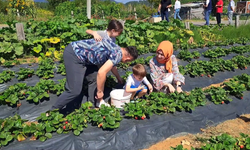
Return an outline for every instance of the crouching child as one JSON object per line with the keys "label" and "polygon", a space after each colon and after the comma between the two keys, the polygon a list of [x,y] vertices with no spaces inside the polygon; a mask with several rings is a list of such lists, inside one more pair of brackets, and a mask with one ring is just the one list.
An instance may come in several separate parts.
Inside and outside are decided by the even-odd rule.
{"label": "crouching child", "polygon": [[[148,89],[150,94],[153,90],[153,88],[149,81],[147,80],[146,75],[147,74],[146,71],[145,67],[141,64],[136,64],[138,65],[133,66],[132,71],[133,73],[130,75],[128,77],[124,89],[125,87],[125,92],[130,93],[132,93],[131,98],[131,100],[139,98],[147,94],[148,91]],[[141,84],[144,83],[145,85]],[[147,87],[145,86],[146,84],[147,86]]]}

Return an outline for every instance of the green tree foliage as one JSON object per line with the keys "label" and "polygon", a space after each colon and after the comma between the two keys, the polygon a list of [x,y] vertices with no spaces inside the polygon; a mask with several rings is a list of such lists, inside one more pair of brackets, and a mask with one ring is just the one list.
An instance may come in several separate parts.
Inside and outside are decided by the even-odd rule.
{"label": "green tree foliage", "polygon": [[50,9],[53,10],[57,7],[55,6],[57,6],[61,3],[68,1],[70,0],[46,0],[48,3]]}
{"label": "green tree foliage", "polygon": [[4,0],[0,0],[0,12],[5,13],[7,13],[6,9],[8,4],[8,2]]}

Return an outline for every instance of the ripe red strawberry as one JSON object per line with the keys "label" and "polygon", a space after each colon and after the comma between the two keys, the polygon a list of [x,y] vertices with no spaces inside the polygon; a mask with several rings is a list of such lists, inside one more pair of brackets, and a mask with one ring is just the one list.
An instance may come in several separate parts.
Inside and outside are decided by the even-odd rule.
{"label": "ripe red strawberry", "polygon": [[67,120],[65,123],[66,124],[68,124]]}
{"label": "ripe red strawberry", "polygon": [[224,101],[220,102],[223,104],[224,104]]}
{"label": "ripe red strawberry", "polygon": [[103,119],[105,119],[105,116],[103,116]]}
{"label": "ripe red strawberry", "polygon": [[205,74],[201,74],[202,78],[204,75]]}
{"label": "ripe red strawberry", "polygon": [[244,68],[247,69],[247,67]]}
{"label": "ripe red strawberry", "polygon": [[135,117],[136,120],[139,118]]}
{"label": "ripe red strawberry", "polygon": [[211,78],[211,75],[206,75],[210,78]]}
{"label": "ripe red strawberry", "polygon": [[140,118],[143,120],[146,118],[142,117]]}
{"label": "ripe red strawberry", "polygon": [[64,131],[66,128],[66,126],[63,126]]}
{"label": "ripe red strawberry", "polygon": [[240,148],[243,149],[244,147],[244,145],[240,145]]}
{"label": "ripe red strawberry", "polygon": [[243,99],[243,97],[240,98]]}
{"label": "ripe red strawberry", "polygon": [[166,108],[167,107],[163,107],[164,111]]}
{"label": "ripe red strawberry", "polygon": [[25,95],[25,93],[22,94]]}
{"label": "ripe red strawberry", "polygon": [[29,73],[28,77],[32,76],[30,75]]}
{"label": "ripe red strawberry", "polygon": [[100,129],[102,127],[102,123],[101,122],[98,126]]}

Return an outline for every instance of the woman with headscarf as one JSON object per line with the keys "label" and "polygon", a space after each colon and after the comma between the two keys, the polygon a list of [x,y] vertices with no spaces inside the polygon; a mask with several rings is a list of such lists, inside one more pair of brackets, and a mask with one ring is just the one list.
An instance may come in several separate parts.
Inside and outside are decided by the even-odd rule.
{"label": "woman with headscarf", "polygon": [[176,57],[173,54],[173,44],[169,41],[164,41],[159,44],[159,45],[156,52],[156,56],[151,59],[149,63],[150,65],[150,74],[151,78],[153,81],[154,88],[159,91],[163,91],[170,92],[170,93],[175,92],[175,90],[178,92],[182,92],[182,87],[185,83],[185,79],[183,75],[181,74],[180,74],[178,66]]}

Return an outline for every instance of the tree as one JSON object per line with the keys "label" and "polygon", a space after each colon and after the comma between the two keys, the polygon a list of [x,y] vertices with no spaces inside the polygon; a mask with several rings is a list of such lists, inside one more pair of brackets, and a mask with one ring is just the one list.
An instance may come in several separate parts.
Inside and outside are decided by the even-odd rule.
{"label": "tree", "polygon": [[55,6],[57,6],[61,3],[68,1],[71,1],[69,0],[46,0],[48,3],[50,9],[53,10],[57,7]]}
{"label": "tree", "polygon": [[147,1],[151,4],[151,8],[158,8],[160,1],[161,0],[141,0],[143,1]]}

